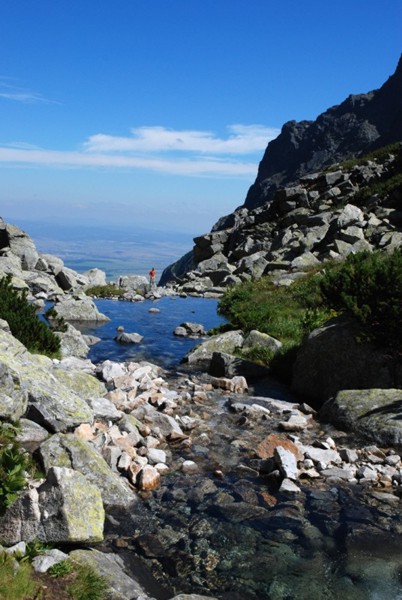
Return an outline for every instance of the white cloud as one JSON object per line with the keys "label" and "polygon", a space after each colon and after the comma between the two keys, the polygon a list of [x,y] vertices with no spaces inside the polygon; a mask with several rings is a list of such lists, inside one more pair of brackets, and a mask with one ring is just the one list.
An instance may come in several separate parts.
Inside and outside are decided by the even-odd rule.
{"label": "white cloud", "polygon": [[[208,131],[187,130],[179,131],[171,130],[164,127],[142,127],[132,130],[132,137],[120,137],[102,134],[93,135],[83,144],[81,150],[73,151],[60,151],[44,149],[22,142],[9,143],[0,148],[0,163],[7,163],[15,165],[39,165],[63,168],[109,168],[135,170],[143,170],[184,176],[241,177],[249,178],[255,176],[258,161],[268,142],[278,134],[277,130],[259,125],[233,125],[228,128],[228,135],[226,139],[222,139]],[[247,160],[240,159],[241,155],[248,156]]]}
{"label": "white cloud", "polygon": [[188,176],[224,176],[240,177],[256,175],[256,163],[233,161],[226,161],[217,159],[173,160],[148,157],[119,156],[108,154],[93,154],[78,152],[43,150],[33,150],[2,147],[0,151],[0,163],[7,163],[23,165],[38,165],[58,167],[76,167],[87,168],[95,167],[118,168],[147,170],[170,174]]}
{"label": "white cloud", "polygon": [[114,136],[100,133],[89,137],[84,146],[84,150],[88,152],[161,152],[173,151],[182,152],[192,152],[220,154],[249,154],[264,150],[268,142],[278,135],[279,130],[258,125],[237,125],[228,126],[229,136],[225,139],[218,138],[213,132],[193,130],[173,130],[161,126],[143,127],[131,129],[131,137]]}

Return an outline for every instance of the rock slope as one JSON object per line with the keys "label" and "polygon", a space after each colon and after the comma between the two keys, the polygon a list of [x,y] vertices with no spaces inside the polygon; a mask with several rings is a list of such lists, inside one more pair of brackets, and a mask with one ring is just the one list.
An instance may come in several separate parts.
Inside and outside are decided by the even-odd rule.
{"label": "rock slope", "polygon": [[[278,283],[288,284],[308,267],[316,266],[326,261],[344,258],[351,252],[379,249],[390,251],[402,243],[402,221],[400,212],[402,160],[400,145],[393,145],[390,151],[370,159],[351,163],[337,163],[330,170],[309,174],[298,180],[297,184],[278,190],[271,201],[250,211],[245,208],[235,214],[235,221],[233,226],[194,238],[193,269],[181,274],[180,281],[168,267],[161,280],[168,285],[176,286],[188,293],[209,295],[221,292],[227,287],[245,280],[271,274],[275,276]],[[377,192],[375,185],[384,187],[384,191]]]}
{"label": "rock slope", "polygon": [[[314,121],[290,122],[285,124],[280,135],[269,144],[260,165],[255,183],[251,186],[244,204],[231,214],[220,219],[209,233],[195,238],[193,250],[165,270],[161,278],[161,285],[178,283],[191,293],[210,294],[219,293],[219,289],[248,277],[258,277],[273,270],[295,269],[322,259],[345,255],[353,245],[354,250],[388,245],[387,238],[376,240],[372,237],[376,228],[390,237],[399,224],[395,213],[389,224],[385,198],[385,211],[380,210],[380,199],[359,207],[367,215],[361,220],[354,211],[355,218],[341,216],[340,208],[348,204],[357,205],[356,195],[370,180],[383,178],[390,165],[367,162],[350,170],[341,165],[334,169],[328,169],[333,165],[390,144],[402,140],[402,56],[395,72],[381,88],[366,94],[350,96],[338,106],[332,107]],[[345,232],[348,227],[357,227]]]}

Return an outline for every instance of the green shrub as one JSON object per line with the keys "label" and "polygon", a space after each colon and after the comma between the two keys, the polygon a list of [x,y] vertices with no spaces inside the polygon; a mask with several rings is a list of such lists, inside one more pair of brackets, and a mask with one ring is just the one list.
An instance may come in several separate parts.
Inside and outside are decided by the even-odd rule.
{"label": "green shrub", "polygon": [[264,277],[258,280],[244,283],[229,289],[224,295],[219,304],[218,308],[219,312],[228,318],[233,328],[240,328],[247,333],[253,329],[266,333],[284,342],[293,344],[300,343],[305,335],[331,317],[331,313],[324,304],[319,282],[321,275],[313,270],[304,277],[296,281],[290,286],[275,286],[270,278]]}
{"label": "green shrub", "polygon": [[349,314],[356,318],[362,327],[365,337],[395,356],[402,356],[402,339],[400,334],[402,323],[402,250],[398,249],[391,254],[376,252],[372,253],[366,252],[349,255],[343,264],[327,272],[321,281],[321,290],[327,303],[336,310]]}
{"label": "green shrub", "polygon": [[122,297],[126,290],[118,287],[112,284],[101,286],[95,286],[86,290],[86,294],[92,296],[99,298]]}
{"label": "green shrub", "polygon": [[289,381],[297,350],[305,337],[314,329],[320,326],[335,314],[325,303],[320,286],[322,275],[313,268],[306,276],[296,281],[290,286],[275,286],[270,278],[264,277],[258,280],[243,283],[227,290],[219,304],[218,310],[230,320],[231,328],[241,328],[246,334],[253,329],[266,333],[280,340],[284,344],[277,353],[257,346],[242,353],[242,356],[270,368],[273,374],[283,381]]}
{"label": "green shrub", "polygon": [[58,354],[60,350],[60,340],[37,315],[35,309],[27,300],[27,293],[24,289],[21,293],[13,288],[11,275],[7,275],[0,280],[0,317],[8,322],[12,334],[32,352],[44,353],[50,355]]}
{"label": "green shrub", "polygon": [[25,488],[27,482],[26,473],[30,466],[31,461],[29,456],[20,450],[18,446],[14,440],[15,432],[10,429],[3,426],[0,431],[0,514],[4,512],[17,498],[21,490]]}

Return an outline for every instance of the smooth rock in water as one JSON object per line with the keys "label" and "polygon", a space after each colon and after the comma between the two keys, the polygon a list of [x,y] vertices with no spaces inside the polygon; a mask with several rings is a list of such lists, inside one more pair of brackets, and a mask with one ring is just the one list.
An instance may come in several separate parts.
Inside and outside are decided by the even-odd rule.
{"label": "smooth rock in water", "polygon": [[282,482],[280,488],[279,487],[279,492],[283,493],[287,493],[296,494],[301,493],[301,489],[291,480],[287,478],[285,478]]}
{"label": "smooth rock in water", "polygon": [[261,459],[266,459],[274,457],[275,448],[280,446],[289,451],[293,453],[297,461],[303,460],[303,454],[298,446],[288,439],[279,436],[275,434],[270,434],[259,444],[255,450],[256,455]]}
{"label": "smooth rock in water", "polygon": [[118,342],[124,344],[137,344],[141,342],[144,338],[144,337],[137,333],[128,333],[123,331],[119,331],[118,335],[113,339]]}
{"label": "smooth rock in water", "polygon": [[232,331],[213,336],[195,347],[184,357],[183,361],[188,363],[206,367],[208,368],[214,352],[223,352],[229,354],[233,354],[235,350],[243,345],[244,338],[241,331]]}
{"label": "smooth rock in water", "polygon": [[188,474],[193,474],[198,472],[199,471],[199,467],[198,466],[194,461],[190,460],[185,460],[182,465],[182,469],[183,473]]}
{"label": "smooth rock in water", "polygon": [[281,473],[284,478],[293,480],[297,480],[298,474],[297,462],[294,454],[281,446],[277,446],[275,449],[274,454],[275,461],[278,466]]}
{"label": "smooth rock in water", "polygon": [[309,425],[309,421],[305,417],[301,415],[291,415],[287,421],[282,421],[278,424],[280,428],[285,431],[302,431],[306,429]]}
{"label": "smooth rock in water", "polygon": [[144,491],[150,491],[159,488],[160,484],[161,477],[159,471],[154,467],[150,465],[145,465],[139,474],[138,483],[139,488]]}

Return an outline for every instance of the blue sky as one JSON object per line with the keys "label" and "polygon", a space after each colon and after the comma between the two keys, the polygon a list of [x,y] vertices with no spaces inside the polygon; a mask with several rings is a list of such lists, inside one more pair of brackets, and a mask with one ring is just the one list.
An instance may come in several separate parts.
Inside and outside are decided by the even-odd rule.
{"label": "blue sky", "polygon": [[253,183],[266,145],[288,120],[314,119],[324,110],[344,100],[351,93],[363,93],[379,87],[394,71],[402,49],[402,2],[398,0],[341,0],[330,2],[307,0],[4,0],[0,6],[0,214],[7,222],[34,221],[50,224],[82,224],[188,232],[195,235],[208,232],[217,219],[243,203],[249,186]]}

